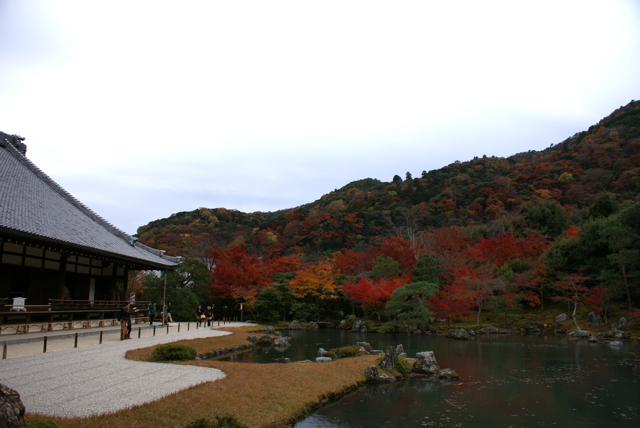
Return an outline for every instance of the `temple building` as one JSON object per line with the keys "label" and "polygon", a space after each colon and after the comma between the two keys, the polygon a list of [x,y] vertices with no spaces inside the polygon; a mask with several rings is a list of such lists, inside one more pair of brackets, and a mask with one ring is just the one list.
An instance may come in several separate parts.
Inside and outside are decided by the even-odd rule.
{"label": "temple building", "polygon": [[26,305],[46,305],[53,299],[62,299],[91,301],[124,300],[128,298],[128,273],[132,270],[174,270],[180,265],[180,258],[167,256],[163,251],[154,249],[141,244],[133,237],[120,230],[81,203],[42,171],[26,157],[26,146],[21,137],[0,132],[0,298],[9,303],[12,298],[19,297],[26,298]]}

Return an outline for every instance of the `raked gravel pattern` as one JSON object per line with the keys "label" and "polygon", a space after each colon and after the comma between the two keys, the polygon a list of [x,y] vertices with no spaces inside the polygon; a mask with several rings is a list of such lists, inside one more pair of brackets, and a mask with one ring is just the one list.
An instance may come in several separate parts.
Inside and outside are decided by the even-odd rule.
{"label": "raked gravel pattern", "polygon": [[194,331],[111,343],[0,360],[0,383],[14,389],[19,393],[27,412],[60,417],[83,417],[113,412],[157,400],[167,395],[204,382],[214,381],[226,377],[222,371],[211,368],[181,365],[130,361],[124,358],[126,351],[180,340],[225,335],[231,333],[215,330],[201,329]]}

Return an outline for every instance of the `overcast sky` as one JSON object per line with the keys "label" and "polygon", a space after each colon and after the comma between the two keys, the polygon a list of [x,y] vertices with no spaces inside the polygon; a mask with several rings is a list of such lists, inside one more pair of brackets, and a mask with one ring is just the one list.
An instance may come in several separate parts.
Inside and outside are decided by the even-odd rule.
{"label": "overcast sky", "polygon": [[29,159],[72,194],[123,231],[133,234],[139,226],[180,211],[222,207],[246,212],[279,210],[306,204],[352,181],[370,177],[390,182],[395,174],[405,177],[482,155],[508,156],[526,150],[541,150],[587,128],[622,105],[640,97],[640,1],[416,1],[223,1],[43,1],[0,0],[0,131],[25,136]]}

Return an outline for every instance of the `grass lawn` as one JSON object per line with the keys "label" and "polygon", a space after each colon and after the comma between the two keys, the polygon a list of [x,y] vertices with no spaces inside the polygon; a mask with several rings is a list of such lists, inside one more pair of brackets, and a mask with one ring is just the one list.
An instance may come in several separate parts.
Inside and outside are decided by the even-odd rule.
{"label": "grass lawn", "polygon": [[[314,408],[325,398],[336,398],[365,382],[364,369],[373,364],[378,356],[363,356],[354,358],[342,359],[329,363],[250,364],[208,360],[183,362],[178,364],[195,365],[220,369],[228,375],[224,379],[214,382],[207,382],[173,394],[157,401],[107,415],[73,419],[49,418],[64,427],[155,427],[181,427],[200,417],[212,418],[225,413],[234,414],[241,422],[253,427],[264,427],[277,422],[291,423],[305,415],[308,407]],[[247,343],[247,331],[234,331],[228,336],[180,341],[196,348],[199,354]],[[127,358],[147,362],[154,347],[127,352]],[[35,415],[28,415],[27,419],[33,419]]]}

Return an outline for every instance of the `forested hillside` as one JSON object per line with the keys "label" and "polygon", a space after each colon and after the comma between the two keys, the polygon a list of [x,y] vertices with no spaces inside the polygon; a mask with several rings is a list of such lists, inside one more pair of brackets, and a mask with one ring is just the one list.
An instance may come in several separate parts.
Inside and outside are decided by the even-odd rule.
{"label": "forested hillside", "polygon": [[[418,305],[442,314],[461,313],[488,305],[508,311],[510,306],[543,304],[545,298],[568,297],[572,292],[557,285],[567,281],[589,290],[583,303],[605,310],[610,298],[624,299],[631,308],[637,299],[640,243],[640,102],[630,102],[585,131],[541,151],[530,151],[503,158],[481,156],[422,173],[420,177],[395,175],[390,183],[368,178],[353,182],[311,203],[275,213],[246,213],[220,208],[178,213],[137,229],[141,242],[172,254],[203,260],[212,268],[213,299],[226,299],[232,304],[245,303],[250,309],[261,290],[279,285],[294,294],[290,303],[318,314],[332,307],[322,301],[336,300],[382,314],[394,290],[413,284],[416,291],[405,296],[407,302],[422,292],[431,301]],[[393,312],[411,313],[401,303]],[[235,265],[233,275],[223,269]]]}

